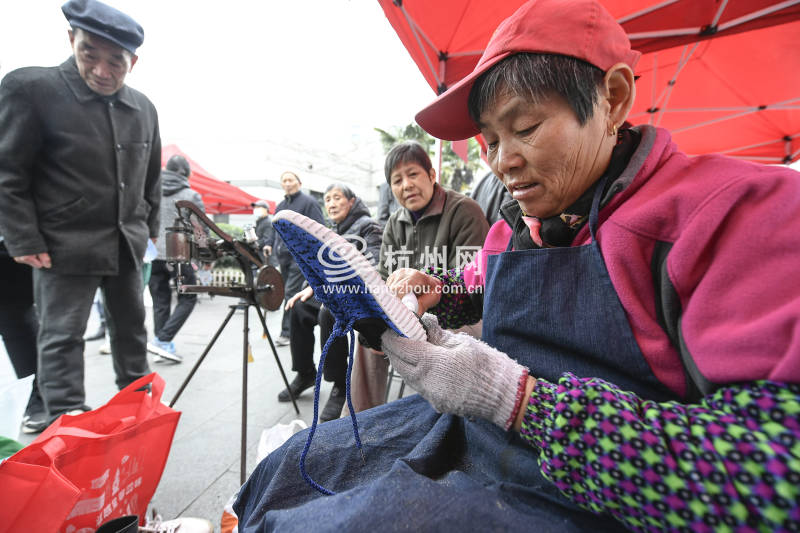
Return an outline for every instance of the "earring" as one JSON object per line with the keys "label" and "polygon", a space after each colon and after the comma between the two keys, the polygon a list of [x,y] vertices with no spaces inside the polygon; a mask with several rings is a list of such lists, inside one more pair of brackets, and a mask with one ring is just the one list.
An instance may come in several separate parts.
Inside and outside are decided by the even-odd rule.
{"label": "earring", "polygon": [[608,133],[608,136],[613,137],[617,135],[617,130],[618,126],[616,124],[612,124],[607,133]]}

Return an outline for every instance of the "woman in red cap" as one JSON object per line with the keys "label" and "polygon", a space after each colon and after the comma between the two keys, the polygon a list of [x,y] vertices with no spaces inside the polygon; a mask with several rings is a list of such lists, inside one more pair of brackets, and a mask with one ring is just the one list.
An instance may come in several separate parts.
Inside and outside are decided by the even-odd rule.
{"label": "woman in red cap", "polygon": [[[512,195],[474,264],[463,270],[427,274],[409,269],[396,272],[387,281],[398,293],[417,292],[428,340],[415,342],[389,331],[382,336],[383,349],[397,372],[431,404],[415,396],[367,412],[359,418],[366,462],[348,448],[348,425],[323,426],[306,463],[319,481],[343,493],[320,501],[297,487],[280,459],[294,456],[303,436],[263,462],[243,489],[236,509],[242,518],[241,531],[314,524],[316,516],[347,529],[417,530],[656,531],[792,531],[800,526],[800,284],[793,282],[800,259],[800,219],[786,214],[800,212],[800,178],[790,169],[741,162],[714,155],[689,158],[672,143],[668,131],[648,126],[625,127],[635,97],[634,70],[638,57],[622,29],[596,0],[531,0],[499,26],[475,70],[416,116],[419,124],[434,136],[452,140],[484,135],[491,167]],[[442,329],[456,327],[466,308],[483,315],[483,342]]]}

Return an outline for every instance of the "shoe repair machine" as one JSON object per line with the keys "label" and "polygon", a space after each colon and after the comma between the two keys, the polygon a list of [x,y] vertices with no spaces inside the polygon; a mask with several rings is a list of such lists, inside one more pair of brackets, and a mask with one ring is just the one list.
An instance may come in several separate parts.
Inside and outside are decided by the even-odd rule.
{"label": "shoe repair machine", "polygon": [[[280,309],[284,298],[284,286],[282,277],[277,269],[263,263],[255,246],[256,237],[253,228],[246,230],[244,239],[236,239],[224,232],[206,216],[200,208],[190,201],[181,200],[174,203],[178,209],[178,217],[166,232],[166,249],[167,261],[171,263],[188,263],[194,260],[203,263],[210,263],[224,257],[234,257],[244,275],[244,282],[231,281],[224,285],[186,285],[182,283],[179,268],[176,280],[176,290],[180,293],[202,293],[239,298],[238,303],[230,306],[229,312],[171,401],[169,405],[173,406],[236,311],[244,310],[242,351],[243,359],[240,480],[243,484],[245,480],[248,363],[249,349],[249,310],[251,306],[255,309],[287,389],[289,384],[280,361],[261,308],[272,311]],[[207,233],[208,229],[220,238],[213,240]],[[299,409],[293,396],[292,401],[295,411],[299,416]]]}

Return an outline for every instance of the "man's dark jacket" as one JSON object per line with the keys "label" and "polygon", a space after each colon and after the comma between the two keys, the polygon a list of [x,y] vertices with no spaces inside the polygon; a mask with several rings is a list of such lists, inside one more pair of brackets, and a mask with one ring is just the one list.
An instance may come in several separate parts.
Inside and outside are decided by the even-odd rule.
{"label": "man's dark jacket", "polygon": [[66,274],[113,275],[118,272],[121,233],[137,263],[143,259],[147,238],[158,236],[159,224],[161,143],[155,107],[143,94],[126,86],[111,97],[104,97],[91,91],[79,74],[73,57],[57,67],[27,67],[8,73],[0,85],[0,230],[12,257],[49,252],[55,273]]}
{"label": "man's dark jacket", "polygon": [[390,184],[387,182],[383,182],[379,188],[379,197],[377,211],[377,222],[384,228],[390,216],[401,206],[393,193]]}
{"label": "man's dark jacket", "polygon": [[272,246],[275,239],[275,231],[272,225],[269,215],[265,215],[257,220],[255,227],[255,232],[258,239],[258,245],[260,251],[265,246]]}
{"label": "man's dark jacket", "polygon": [[[276,208],[276,214],[285,209],[297,212],[324,225],[324,220],[319,203],[311,196],[301,191],[299,191],[290,196],[287,195],[284,200],[280,202]],[[273,252],[281,263],[293,262],[293,258],[277,232],[275,232],[275,243],[273,246]]]}

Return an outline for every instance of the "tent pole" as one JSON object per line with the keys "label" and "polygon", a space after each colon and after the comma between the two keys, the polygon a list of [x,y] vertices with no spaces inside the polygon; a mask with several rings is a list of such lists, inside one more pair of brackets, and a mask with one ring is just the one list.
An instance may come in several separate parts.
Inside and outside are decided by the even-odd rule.
{"label": "tent pole", "polygon": [[623,24],[630,21],[650,13],[659,9],[661,9],[677,2],[679,0],[669,0],[642,10],[628,15],[620,18],[616,21],[620,24]]}
{"label": "tent pole", "polygon": [[758,11],[753,12],[738,18],[719,25],[718,31],[723,31],[759,18],[765,17],[777,11],[791,7],[798,3],[798,0],[790,0],[770,6]]}
{"label": "tent pole", "polygon": [[443,151],[442,149],[443,143],[442,139],[437,139],[438,153],[438,163],[437,178],[437,182],[441,184],[442,183],[441,176],[442,167]]}

